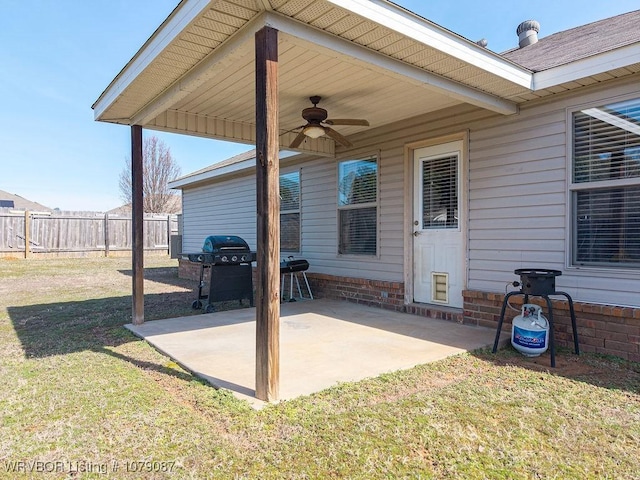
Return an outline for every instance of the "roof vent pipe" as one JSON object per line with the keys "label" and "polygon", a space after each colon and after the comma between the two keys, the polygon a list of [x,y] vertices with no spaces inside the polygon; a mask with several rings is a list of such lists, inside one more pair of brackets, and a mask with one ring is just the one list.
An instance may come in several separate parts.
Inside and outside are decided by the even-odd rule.
{"label": "roof vent pipe", "polygon": [[519,40],[519,47],[522,48],[534,44],[538,42],[538,34],[540,30],[540,25],[538,21],[532,20],[528,20],[521,23],[517,28],[517,32]]}

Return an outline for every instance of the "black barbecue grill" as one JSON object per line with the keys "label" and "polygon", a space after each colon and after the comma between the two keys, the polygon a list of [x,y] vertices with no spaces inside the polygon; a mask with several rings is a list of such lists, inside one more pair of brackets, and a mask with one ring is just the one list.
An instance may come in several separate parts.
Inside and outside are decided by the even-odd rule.
{"label": "black barbecue grill", "polygon": [[[248,299],[250,306],[254,305],[253,294],[252,271],[251,261],[255,261],[255,252],[251,252],[248,244],[241,238],[237,236],[214,235],[206,238],[201,252],[185,254],[191,262],[200,263],[200,275],[198,293],[198,297],[192,304],[193,309],[204,308],[205,313],[210,313],[214,311],[213,303],[223,301],[237,300],[242,304],[242,299]],[[205,289],[207,285],[205,278],[205,273],[208,269],[210,273],[207,294]],[[205,305],[202,300],[208,300]]]}

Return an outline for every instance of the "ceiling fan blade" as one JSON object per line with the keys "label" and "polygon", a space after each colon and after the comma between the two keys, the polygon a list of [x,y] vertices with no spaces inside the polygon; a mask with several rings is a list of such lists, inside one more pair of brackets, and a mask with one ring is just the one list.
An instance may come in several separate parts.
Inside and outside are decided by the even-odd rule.
{"label": "ceiling fan blade", "polygon": [[340,134],[336,131],[329,127],[325,127],[325,129],[326,135],[333,139],[335,141],[346,147],[351,147],[352,143],[347,140],[344,136]]}
{"label": "ceiling fan blade", "polygon": [[331,125],[349,125],[366,126],[370,125],[368,121],[363,119],[327,119],[324,123]]}
{"label": "ceiling fan blade", "polygon": [[289,148],[296,148],[303,142],[306,137],[304,133],[301,131],[295,138],[291,144],[290,144]]}
{"label": "ceiling fan blade", "polygon": [[300,130],[304,128],[306,125],[302,125],[292,129],[286,130],[280,131],[282,132],[278,135],[280,136],[287,135],[285,134],[292,133],[296,133]]}

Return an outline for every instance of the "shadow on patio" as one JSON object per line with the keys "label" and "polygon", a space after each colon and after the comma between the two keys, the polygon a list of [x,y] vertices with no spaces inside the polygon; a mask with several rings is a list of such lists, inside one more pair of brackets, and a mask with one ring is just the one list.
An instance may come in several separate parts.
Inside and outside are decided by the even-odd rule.
{"label": "shadow on patio", "polygon": [[[495,330],[388,311],[343,301],[315,300],[282,304],[280,330],[280,400],[286,400],[316,392],[343,382],[356,381],[434,361],[459,353],[492,345]],[[218,387],[230,389],[237,396],[258,407],[263,403],[255,398],[255,308],[244,309],[148,322],[140,326],[126,325],[130,330],[150,343],[190,371]]]}

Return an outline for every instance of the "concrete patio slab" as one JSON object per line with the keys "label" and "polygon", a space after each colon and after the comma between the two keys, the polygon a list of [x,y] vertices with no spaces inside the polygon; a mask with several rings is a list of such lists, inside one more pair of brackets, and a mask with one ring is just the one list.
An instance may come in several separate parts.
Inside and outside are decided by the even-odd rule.
{"label": "concrete patio slab", "polygon": [[[286,400],[320,391],[343,382],[357,381],[384,373],[408,368],[493,344],[495,330],[389,311],[342,301],[314,300],[281,304],[280,345],[280,400]],[[138,326],[130,324],[126,327],[193,373],[209,382],[216,387],[229,389],[239,398],[246,400],[258,409],[265,403],[255,398],[255,307],[236,310],[178,318],[150,321]],[[508,340],[503,333],[502,343]]]}

